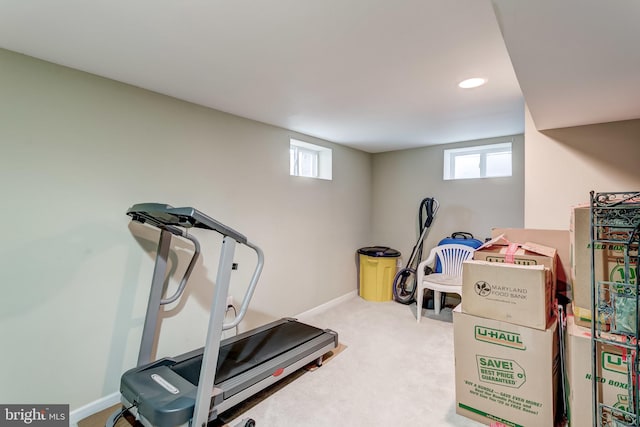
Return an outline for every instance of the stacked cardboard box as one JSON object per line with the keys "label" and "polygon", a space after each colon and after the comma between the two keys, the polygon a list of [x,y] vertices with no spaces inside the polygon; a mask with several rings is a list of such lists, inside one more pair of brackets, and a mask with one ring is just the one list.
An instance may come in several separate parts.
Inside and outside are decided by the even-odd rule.
{"label": "stacked cardboard box", "polygon": [[[575,321],[579,326],[589,327],[592,318],[591,309],[591,295],[592,283],[606,282],[619,282],[636,283],[637,278],[633,276],[629,278],[624,278],[624,249],[622,245],[610,244],[598,244],[594,249],[593,269],[594,277],[594,282],[591,276],[592,271],[591,266],[592,255],[591,248],[590,207],[575,207],[572,211],[570,226],[571,263],[572,301]],[[631,254],[630,260],[634,262],[637,258]],[[635,269],[631,269],[630,273],[635,275]],[[604,325],[603,330],[608,329],[608,325]]]}
{"label": "stacked cardboard box", "polygon": [[559,380],[557,326],[556,321],[545,331],[472,315],[461,312],[454,312],[454,338],[456,369],[456,413],[486,424],[498,421],[509,426],[553,426],[555,417],[557,386]]}
{"label": "stacked cardboard box", "polygon": [[[566,357],[570,425],[577,427],[593,425],[592,395],[593,397],[591,330],[577,325],[573,316],[567,316]],[[598,394],[601,398],[601,403],[624,410],[629,410],[628,369],[628,364],[627,356],[621,347],[599,343],[598,345],[596,370]]]}
{"label": "stacked cardboard box", "polygon": [[[557,323],[548,314],[554,309],[552,301],[556,290],[545,285],[545,294],[541,292],[541,267],[529,267],[531,271],[496,270],[476,261],[465,264],[462,312],[454,313],[457,412],[486,424],[494,420],[507,425],[553,425],[556,399],[558,377]],[[477,253],[475,260],[498,262],[509,259],[516,265],[544,265],[562,285],[564,292],[572,301],[573,316],[568,316],[565,340],[565,356],[568,411],[570,426],[592,426],[592,400],[593,396],[591,326],[592,253],[590,207],[572,208],[569,231],[513,229],[493,229],[493,241]],[[628,370],[629,357],[621,346],[597,343],[596,385],[601,402],[614,408],[629,409]],[[624,277],[623,248],[612,244],[601,244],[594,248],[594,282],[619,282],[636,283],[637,277]],[[535,259],[534,255],[554,257],[545,248],[534,244],[510,245],[510,241],[523,242],[532,241],[558,249],[557,265],[552,265]],[[601,330],[608,330],[609,325],[600,325]],[[638,260],[632,252],[632,262]],[[630,274],[637,273],[632,267]],[[542,326],[547,318],[546,329]]]}
{"label": "stacked cardboard box", "polygon": [[[599,288],[603,299],[594,303],[605,302],[614,306],[613,316],[596,320],[602,323],[597,327],[601,331],[613,330],[619,333],[622,329],[624,311],[618,309],[613,300],[615,296],[610,293],[613,289],[606,285],[600,288],[600,282],[636,283],[635,268],[630,269],[631,277],[625,277],[624,258],[625,260],[624,246],[611,243],[597,243],[592,249],[591,240],[591,214],[589,206],[580,206],[572,209],[570,224],[571,281],[572,285],[572,309],[574,316],[568,318],[567,329],[566,354],[570,426],[592,425],[593,412],[589,404],[593,398],[591,324],[593,318],[592,307],[592,289],[597,296]],[[624,347],[598,342],[596,352],[596,386],[600,403],[619,409],[630,410],[628,371],[628,358]],[[629,253],[632,263],[637,260],[636,253]],[[632,312],[636,310],[634,301]],[[634,332],[632,328],[626,332]]]}
{"label": "stacked cardboard box", "polygon": [[553,289],[550,270],[541,265],[524,266],[509,264],[499,264],[483,261],[469,261],[464,264],[463,273],[463,312],[487,318],[518,324],[524,326],[545,330],[553,317]]}
{"label": "stacked cardboard box", "polygon": [[486,424],[497,422],[511,426],[554,425],[557,404],[559,376],[559,348],[557,336],[558,325],[553,316],[555,252],[552,248],[532,244],[513,245],[500,236],[477,250],[472,261],[464,262],[462,308],[454,313],[454,338],[456,369],[456,413]]}
{"label": "stacked cardboard box", "polygon": [[570,276],[571,265],[570,242],[570,235],[569,230],[530,229],[514,228],[495,228],[491,230],[491,237],[494,238],[501,236],[512,242],[527,242],[532,241],[556,249],[557,253],[555,270],[556,274],[556,281],[557,293],[571,299]]}
{"label": "stacked cardboard box", "polygon": [[522,266],[542,265],[550,271],[552,282],[555,286],[556,278],[557,256],[557,250],[553,247],[546,246],[542,244],[530,242],[520,243],[514,243],[508,239],[505,235],[498,235],[482,245],[474,254],[474,259],[502,263],[512,264]]}

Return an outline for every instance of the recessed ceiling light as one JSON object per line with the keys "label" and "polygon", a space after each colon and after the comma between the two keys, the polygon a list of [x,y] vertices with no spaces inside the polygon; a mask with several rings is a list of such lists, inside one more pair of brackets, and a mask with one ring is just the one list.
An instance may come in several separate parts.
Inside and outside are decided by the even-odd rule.
{"label": "recessed ceiling light", "polygon": [[485,84],[487,80],[483,78],[471,78],[462,81],[457,85],[461,88],[466,88],[464,89],[478,87]]}

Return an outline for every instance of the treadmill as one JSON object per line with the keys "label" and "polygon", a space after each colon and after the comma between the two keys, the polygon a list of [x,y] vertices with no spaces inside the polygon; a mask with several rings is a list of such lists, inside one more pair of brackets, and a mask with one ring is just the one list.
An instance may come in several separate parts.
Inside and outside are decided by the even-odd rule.
{"label": "treadmill", "polygon": [[[216,419],[218,415],[293,372],[313,362],[320,366],[324,355],[338,346],[338,334],[331,330],[322,330],[288,317],[221,341],[222,331],[233,328],[239,324],[246,312],[264,264],[264,257],[261,249],[249,242],[245,236],[191,207],[176,207],[152,202],[133,205],[127,212],[132,220],[158,228],[160,233],[155,264],[137,366],[122,374],[120,389],[123,409],[113,414],[105,424],[110,427],[127,411],[145,426],[172,427],[177,426],[206,427],[207,423]],[[161,306],[179,300],[200,253],[199,241],[187,231],[193,227],[215,231],[221,234],[223,238],[205,346],[177,357],[151,360]],[[224,323],[231,272],[238,267],[233,260],[236,244],[246,245],[257,253],[257,263],[236,318],[232,322]],[[163,291],[172,236],[190,240],[195,251],[173,296],[163,298]]]}

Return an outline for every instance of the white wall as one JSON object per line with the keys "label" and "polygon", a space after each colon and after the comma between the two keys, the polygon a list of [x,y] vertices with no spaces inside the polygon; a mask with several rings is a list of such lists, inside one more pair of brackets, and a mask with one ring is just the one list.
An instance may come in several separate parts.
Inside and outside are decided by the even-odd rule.
{"label": "white wall", "polygon": [[[523,135],[509,136],[377,154],[373,155],[373,180],[374,184],[373,203],[373,244],[389,246],[401,250],[405,265],[418,236],[418,210],[421,199],[433,196],[441,205],[425,242],[425,254],[442,239],[457,231],[470,232],[481,240],[489,236],[492,227],[522,227],[524,203],[524,150]],[[509,141],[513,140],[513,177],[443,181],[443,161],[444,149],[490,144]]]}
{"label": "white wall", "polygon": [[529,228],[556,229],[568,229],[571,207],[579,204],[588,203],[590,191],[640,191],[640,120],[632,120],[551,130],[538,132],[527,108],[526,112],[525,131],[526,146],[525,151],[525,226]]}
{"label": "white wall", "polygon": [[[120,373],[135,365],[158,233],[148,227],[130,223],[124,211],[136,202],[161,202],[179,206],[191,205],[241,232],[266,252],[266,266],[243,329],[309,309],[356,289],[354,250],[368,243],[371,226],[371,155],[358,151],[191,104],[0,49],[0,191],[4,198],[0,211],[3,233],[0,257],[0,280],[4,287],[0,305],[0,333],[3,343],[0,361],[0,403],[70,403],[73,409],[118,390]],[[173,355],[202,345],[221,241],[219,235],[196,230],[204,249],[186,294],[187,300],[164,315],[158,355]],[[333,181],[313,180],[288,176],[289,136],[333,148]],[[251,251],[240,246],[236,252],[240,267],[231,284],[238,299],[249,278],[255,258]],[[172,252],[172,269],[179,259],[176,275],[181,276],[191,247],[178,241]]]}

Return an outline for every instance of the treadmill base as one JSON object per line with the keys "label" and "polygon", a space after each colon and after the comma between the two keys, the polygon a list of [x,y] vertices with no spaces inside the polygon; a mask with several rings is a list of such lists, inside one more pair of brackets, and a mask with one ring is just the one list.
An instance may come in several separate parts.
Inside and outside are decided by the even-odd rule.
{"label": "treadmill base", "polygon": [[[338,337],[335,331],[323,330],[298,322],[294,319],[282,319],[264,326],[228,339],[222,343],[214,388],[211,393],[211,405],[208,420],[213,421],[222,413],[307,365],[314,362],[320,367],[324,355],[338,347]],[[142,424],[149,427],[173,427],[191,424],[193,415],[200,368],[199,361],[202,357],[200,349],[172,359],[161,359],[153,363],[132,369],[123,375],[121,383],[122,401],[126,408],[132,406],[131,411]]]}

